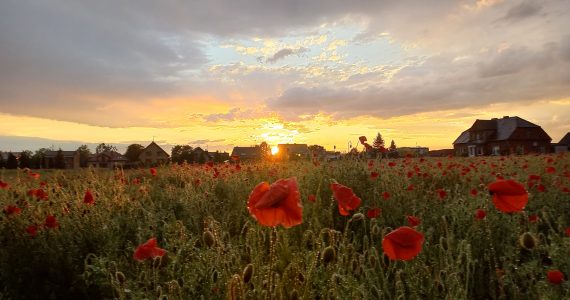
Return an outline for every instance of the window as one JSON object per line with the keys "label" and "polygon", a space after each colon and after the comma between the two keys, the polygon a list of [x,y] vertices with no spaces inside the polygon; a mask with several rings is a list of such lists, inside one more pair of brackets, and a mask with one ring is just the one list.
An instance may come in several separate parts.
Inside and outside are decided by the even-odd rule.
{"label": "window", "polygon": [[500,155],[500,146],[493,146],[492,151],[492,155]]}

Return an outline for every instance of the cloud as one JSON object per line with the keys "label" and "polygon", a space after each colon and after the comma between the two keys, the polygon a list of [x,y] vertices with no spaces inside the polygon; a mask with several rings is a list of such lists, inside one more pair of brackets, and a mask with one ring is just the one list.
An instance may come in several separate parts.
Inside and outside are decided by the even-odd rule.
{"label": "cloud", "polygon": [[388,118],[425,112],[446,110],[470,107],[478,109],[494,103],[535,101],[570,97],[567,87],[570,82],[570,62],[565,60],[567,39],[563,38],[560,42],[545,44],[539,51],[526,48],[507,49],[498,53],[483,53],[477,57],[465,60],[455,60],[455,55],[449,53],[431,57],[422,63],[401,68],[388,82],[369,83],[365,86],[357,88],[347,85],[350,81],[334,85],[311,87],[295,87],[285,90],[281,95],[267,100],[267,108],[278,112],[287,120],[299,120],[299,115],[324,113],[332,115],[337,119],[347,119],[365,115],[383,118]]}
{"label": "cloud", "polygon": [[301,54],[309,51],[309,49],[304,47],[301,47],[296,49],[286,48],[280,50],[270,57],[266,59],[266,62],[270,63],[274,63],[286,57],[294,54],[299,55]]}
{"label": "cloud", "polygon": [[500,21],[513,22],[519,21],[539,14],[542,10],[542,6],[535,1],[524,1],[516,5],[509,9],[503,17],[499,19]]}
{"label": "cloud", "polygon": [[217,139],[213,140],[207,139],[200,139],[198,140],[193,140],[188,142],[188,144],[193,145],[198,145],[212,143],[217,143],[225,141],[225,139]]}

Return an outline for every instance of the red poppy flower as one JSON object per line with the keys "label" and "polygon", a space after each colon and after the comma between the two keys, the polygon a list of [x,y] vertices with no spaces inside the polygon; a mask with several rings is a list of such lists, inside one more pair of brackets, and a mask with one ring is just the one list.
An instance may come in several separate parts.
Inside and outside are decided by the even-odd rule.
{"label": "red poppy flower", "polygon": [[25,231],[30,235],[33,237],[36,236],[38,228],[37,225],[33,224],[26,227]]}
{"label": "red poppy flower", "polygon": [[414,186],[415,185],[411,184],[407,187],[407,191],[413,191],[414,190]]}
{"label": "red poppy flower", "polygon": [[471,189],[470,194],[473,196],[477,196],[478,192],[476,188],[472,188],[474,189]]}
{"label": "red poppy flower", "polygon": [[157,172],[156,168],[150,168],[150,170],[149,170],[151,175],[153,176],[157,176]]}
{"label": "red poppy flower", "polygon": [[369,218],[377,218],[381,213],[381,209],[376,207],[374,208],[372,208],[367,211],[366,216]]}
{"label": "red poppy flower", "polygon": [[486,211],[482,209],[477,209],[475,214],[475,218],[479,220],[481,220],[485,218],[486,216]]}
{"label": "red poppy flower", "polygon": [[9,185],[9,184],[0,180],[0,189],[8,189]]}
{"label": "red poppy flower", "polygon": [[536,215],[531,215],[528,217],[528,221],[531,223],[536,223],[538,220],[538,216]]}
{"label": "red poppy flower", "polygon": [[564,280],[564,275],[561,271],[557,270],[551,270],[547,272],[547,277],[550,283],[557,285],[562,283]]}
{"label": "red poppy flower", "polygon": [[379,177],[379,173],[374,171],[370,173],[370,178],[373,179],[377,179]]}
{"label": "red poppy flower", "polygon": [[29,175],[30,177],[34,179],[38,179],[40,178],[40,174],[38,173],[34,173],[30,172]]}
{"label": "red poppy flower", "polygon": [[42,189],[32,189],[28,191],[28,195],[34,197],[39,200],[47,200],[48,198],[48,194]]}
{"label": "red poppy flower", "polygon": [[48,215],[46,218],[44,225],[46,227],[51,228],[55,228],[59,227],[59,223],[57,221],[56,217],[52,215]]}
{"label": "red poppy flower", "polygon": [[87,204],[93,204],[95,201],[94,197],[90,190],[88,188],[85,193],[83,202]]}
{"label": "red poppy flower", "polygon": [[396,164],[395,162],[389,162],[388,165],[389,167],[393,167],[397,165]]}
{"label": "red poppy flower", "polygon": [[528,194],[523,185],[513,180],[502,180],[489,184],[488,189],[493,196],[492,200],[496,208],[502,212],[508,213],[513,212],[518,212],[522,210],[526,205],[528,201]]}
{"label": "red poppy flower", "polygon": [[567,227],[565,231],[566,235],[569,236],[570,236],[570,227]]}
{"label": "red poppy flower", "polygon": [[438,196],[441,200],[442,199],[446,198],[447,194],[447,192],[443,189],[439,189],[437,190]]}
{"label": "red poppy flower", "polygon": [[401,260],[408,261],[414,258],[421,252],[424,239],[424,235],[410,227],[402,226],[387,234],[382,241],[382,246],[385,254],[392,260]]}
{"label": "red poppy flower", "polygon": [[552,174],[556,172],[556,169],[553,167],[547,167],[546,169],[546,173]]}
{"label": "red poppy flower", "polygon": [[382,195],[384,200],[386,200],[390,199],[391,196],[389,192],[383,192],[383,193]]}
{"label": "red poppy flower", "polygon": [[421,225],[421,219],[420,219],[417,217],[409,215],[408,217],[407,215],[407,221],[410,226],[414,227],[419,225],[420,223]]}
{"label": "red poppy flower", "polygon": [[147,259],[153,259],[156,257],[163,257],[166,252],[166,250],[162,249],[157,246],[157,243],[156,238],[153,237],[143,244],[139,245],[136,249],[133,255],[134,260],[143,261]]}
{"label": "red poppy flower", "polygon": [[316,196],[312,194],[308,196],[308,201],[310,202],[314,202],[312,203],[316,202]]}
{"label": "red poppy flower", "polygon": [[270,185],[266,182],[262,182],[255,187],[249,196],[248,205],[249,212],[262,226],[276,226],[280,224],[285,227],[288,228],[302,223],[302,212],[303,208],[301,204],[300,195],[296,178],[292,177],[287,179],[280,179]]}
{"label": "red poppy flower", "polygon": [[544,192],[546,191],[546,187],[542,184],[538,184],[537,187],[537,191],[540,192]]}
{"label": "red poppy flower", "polygon": [[349,211],[357,209],[361,204],[361,199],[355,195],[352,189],[340,184],[336,183],[332,183],[330,186],[333,192],[334,197],[337,201],[338,205],[339,213],[344,216],[349,216]]}
{"label": "red poppy flower", "polygon": [[4,214],[8,215],[6,216],[17,215],[21,213],[21,209],[18,207],[14,205],[7,205],[4,209]]}

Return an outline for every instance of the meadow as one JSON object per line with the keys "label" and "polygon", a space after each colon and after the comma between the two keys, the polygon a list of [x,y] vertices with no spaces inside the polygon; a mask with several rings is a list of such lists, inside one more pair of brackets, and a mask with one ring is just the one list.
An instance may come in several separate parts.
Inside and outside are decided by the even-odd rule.
{"label": "meadow", "polygon": [[[169,165],[154,169],[124,170],[0,170],[0,282],[0,299],[436,299],[570,299],[570,286],[567,281],[570,268],[570,155],[529,155],[524,156],[461,158],[457,157],[361,160],[276,162],[204,165]],[[292,177],[296,178],[302,206],[302,220],[293,226],[265,226],[248,211],[248,200],[260,182],[272,183]],[[497,209],[489,192],[489,183],[509,179],[521,183],[528,192],[528,202],[521,212],[506,213]],[[383,241],[389,233],[403,225],[423,235],[420,252],[408,260],[393,259],[384,254]],[[335,182],[351,189],[362,202],[343,215],[330,187]]]}

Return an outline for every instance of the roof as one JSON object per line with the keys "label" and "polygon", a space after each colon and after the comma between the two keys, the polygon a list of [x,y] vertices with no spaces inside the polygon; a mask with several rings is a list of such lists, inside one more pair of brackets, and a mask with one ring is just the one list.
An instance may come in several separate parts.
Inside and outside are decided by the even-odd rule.
{"label": "roof", "polygon": [[497,124],[497,135],[496,140],[504,140],[508,139],[517,128],[526,128],[541,127],[535,124],[534,124],[516,116],[514,117],[505,117],[496,120]]}
{"label": "roof", "polygon": [[261,148],[259,147],[234,147],[232,151],[232,156],[236,155],[242,157],[261,157]]}
{"label": "roof", "polygon": [[455,144],[461,144],[468,143],[470,138],[470,135],[469,130],[466,130],[461,133],[461,135],[452,143]]}
{"label": "roof", "polygon": [[558,144],[559,145],[569,145],[570,147],[570,132],[568,132],[560,141]]}
{"label": "roof", "polygon": [[170,155],[163,149],[157,144],[153,141],[148,145],[148,146],[144,148],[143,152],[150,148],[154,147],[154,148],[159,150],[163,152],[168,157],[170,157]]}
{"label": "roof", "polygon": [[[477,119],[469,129],[461,133],[459,137],[452,144],[462,144],[477,141],[471,141],[471,132],[492,130],[495,132],[488,141],[495,141],[508,140],[518,128],[536,128],[544,132],[543,137],[549,139],[548,135],[544,131],[541,127],[517,116],[511,117],[505,116],[502,118],[496,118],[489,120],[481,120]],[[486,142],[481,140],[479,143]]]}
{"label": "roof", "polygon": [[285,149],[290,153],[297,154],[309,154],[310,152],[308,148],[307,144],[278,144],[278,147],[280,150],[284,148]]}
{"label": "roof", "polygon": [[115,151],[104,151],[102,152],[97,154],[93,154],[89,157],[89,161],[97,161],[97,157],[102,156],[106,156],[110,158],[110,161],[117,162],[124,161],[128,161],[128,159],[123,155]]}
{"label": "roof", "polygon": [[[56,157],[59,151],[46,151],[45,153],[45,157],[48,158]],[[60,151],[62,152],[64,157],[73,157],[78,152],[76,151]]]}

